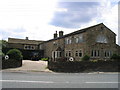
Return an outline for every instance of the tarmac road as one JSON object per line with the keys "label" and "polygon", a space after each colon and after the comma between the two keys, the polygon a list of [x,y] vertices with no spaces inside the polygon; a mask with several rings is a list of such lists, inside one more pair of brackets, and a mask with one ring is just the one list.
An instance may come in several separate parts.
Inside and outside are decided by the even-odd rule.
{"label": "tarmac road", "polygon": [[60,73],[40,72],[15,72],[7,71],[3,71],[2,74],[2,80],[0,80],[1,83],[2,81],[2,88],[118,88],[118,73],[98,73],[100,74],[96,73]]}

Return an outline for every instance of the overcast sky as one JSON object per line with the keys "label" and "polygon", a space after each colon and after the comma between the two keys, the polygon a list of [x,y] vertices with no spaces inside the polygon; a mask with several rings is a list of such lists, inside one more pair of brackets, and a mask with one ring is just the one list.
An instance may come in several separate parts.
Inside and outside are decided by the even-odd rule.
{"label": "overcast sky", "polygon": [[[20,38],[24,39],[25,37],[29,37],[29,39],[34,40],[48,40],[53,38],[53,32],[54,34],[56,30],[58,31],[63,30],[65,34],[87,27],[101,23],[103,23],[114,32],[118,35],[118,0],[91,0],[91,3],[90,0],[0,0],[0,39],[8,39],[8,37],[15,38]],[[117,41],[118,43],[118,38]]]}

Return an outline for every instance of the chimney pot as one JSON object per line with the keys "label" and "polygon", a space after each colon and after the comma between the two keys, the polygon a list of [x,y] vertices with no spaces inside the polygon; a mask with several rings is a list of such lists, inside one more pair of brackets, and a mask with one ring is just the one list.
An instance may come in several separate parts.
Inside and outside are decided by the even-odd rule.
{"label": "chimney pot", "polygon": [[29,40],[27,36],[26,39],[27,40]]}
{"label": "chimney pot", "polygon": [[62,37],[64,32],[63,31],[59,31],[59,37]]}
{"label": "chimney pot", "polygon": [[58,35],[56,30],[56,33],[54,33],[54,38],[57,38]]}

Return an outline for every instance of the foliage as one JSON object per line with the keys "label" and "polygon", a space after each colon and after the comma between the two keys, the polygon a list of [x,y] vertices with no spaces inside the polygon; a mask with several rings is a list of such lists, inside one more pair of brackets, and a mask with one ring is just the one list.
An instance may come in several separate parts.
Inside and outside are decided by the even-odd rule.
{"label": "foliage", "polygon": [[116,59],[114,60],[119,59],[120,59],[120,55],[114,54],[111,56],[111,59]]}
{"label": "foliage", "polygon": [[46,58],[41,58],[42,61],[48,61],[50,59]]}
{"label": "foliage", "polygon": [[86,55],[82,58],[82,61],[86,61],[90,60],[90,56]]}
{"label": "foliage", "polygon": [[5,56],[5,55],[0,49],[0,56]]}
{"label": "foliage", "polygon": [[16,49],[12,49],[8,51],[7,54],[8,55],[10,59],[20,60],[24,57],[23,56],[20,50]]}
{"label": "foliage", "polygon": [[99,61],[97,60],[91,60],[91,62],[96,63]]}
{"label": "foliage", "polygon": [[8,42],[5,40],[0,40],[0,48],[4,48],[3,49],[7,47]]}

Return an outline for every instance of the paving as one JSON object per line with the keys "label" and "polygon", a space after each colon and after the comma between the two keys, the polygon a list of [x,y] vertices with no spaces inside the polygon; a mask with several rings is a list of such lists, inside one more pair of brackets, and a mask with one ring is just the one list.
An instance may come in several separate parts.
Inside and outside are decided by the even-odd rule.
{"label": "paving", "polygon": [[47,61],[40,61],[42,60],[37,61],[25,60],[23,60],[23,62],[22,67],[14,68],[5,69],[2,71],[27,71],[40,72],[52,72],[48,69],[47,68]]}

